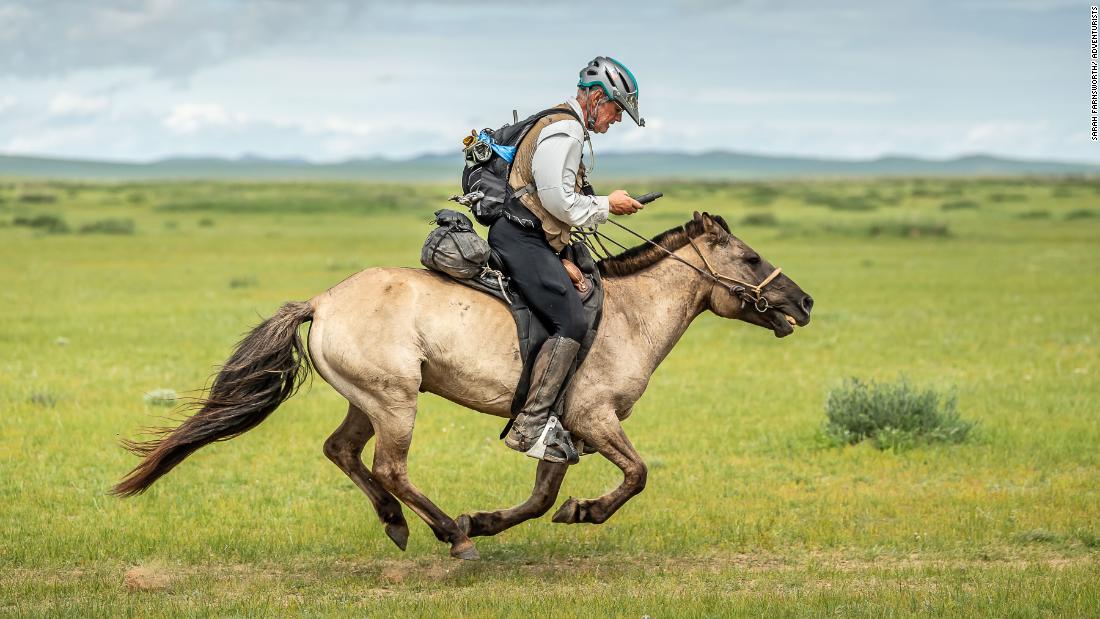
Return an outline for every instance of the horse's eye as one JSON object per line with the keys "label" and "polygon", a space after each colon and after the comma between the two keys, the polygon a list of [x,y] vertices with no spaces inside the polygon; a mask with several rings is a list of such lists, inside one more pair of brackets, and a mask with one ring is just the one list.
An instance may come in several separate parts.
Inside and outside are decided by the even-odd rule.
{"label": "horse's eye", "polygon": [[758,264],[762,261],[758,254],[752,254],[746,257],[747,262],[754,265]]}

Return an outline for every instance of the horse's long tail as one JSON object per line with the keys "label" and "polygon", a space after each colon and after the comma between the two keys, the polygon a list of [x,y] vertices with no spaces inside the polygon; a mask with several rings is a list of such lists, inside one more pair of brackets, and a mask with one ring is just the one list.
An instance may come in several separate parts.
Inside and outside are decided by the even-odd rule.
{"label": "horse's long tail", "polygon": [[237,346],[234,352],[216,376],[207,394],[192,405],[199,411],[175,428],[158,428],[152,430],[161,437],[145,442],[123,441],[124,447],[145,459],[110,491],[115,495],[132,496],[143,492],[192,453],[207,444],[235,437],[255,427],[294,393],[309,374],[310,366],[298,329],[301,324],[312,320],[313,308],[308,302],[287,302],[271,317],[252,330]]}

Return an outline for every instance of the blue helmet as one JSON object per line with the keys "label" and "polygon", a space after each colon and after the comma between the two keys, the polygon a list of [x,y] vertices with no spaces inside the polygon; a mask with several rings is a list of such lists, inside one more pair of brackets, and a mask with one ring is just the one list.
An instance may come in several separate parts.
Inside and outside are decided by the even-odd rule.
{"label": "blue helmet", "polygon": [[636,79],[627,67],[618,61],[610,57],[598,56],[580,71],[577,87],[589,89],[596,87],[601,88],[609,100],[615,101],[635,122],[639,126],[644,126],[644,119],[640,117],[638,107],[638,87]]}

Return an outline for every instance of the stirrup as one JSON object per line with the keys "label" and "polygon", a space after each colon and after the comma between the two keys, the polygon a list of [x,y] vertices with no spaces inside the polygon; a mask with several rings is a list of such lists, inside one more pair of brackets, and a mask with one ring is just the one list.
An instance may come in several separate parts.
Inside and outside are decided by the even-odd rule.
{"label": "stirrup", "polygon": [[[579,456],[572,442],[570,433],[561,426],[559,419],[555,416],[550,416],[542,433],[531,448],[526,451],[524,455],[540,460],[562,463],[575,464],[579,462]],[[547,447],[557,447],[564,455],[564,459],[552,454],[547,456]]]}

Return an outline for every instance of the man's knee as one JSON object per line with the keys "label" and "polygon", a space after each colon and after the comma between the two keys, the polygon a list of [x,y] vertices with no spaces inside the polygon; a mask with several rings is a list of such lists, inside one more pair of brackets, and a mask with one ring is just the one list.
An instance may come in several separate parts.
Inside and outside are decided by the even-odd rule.
{"label": "man's knee", "polygon": [[578,312],[570,312],[562,323],[560,327],[558,335],[580,342],[583,340],[587,332],[587,323],[583,311]]}

